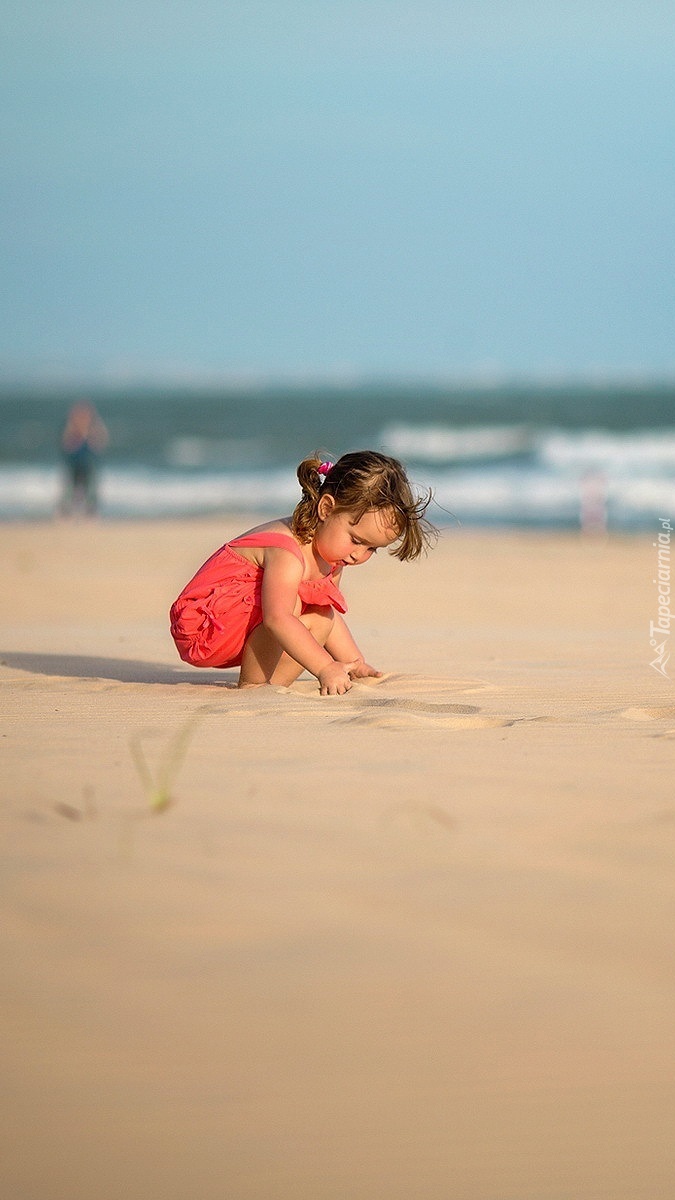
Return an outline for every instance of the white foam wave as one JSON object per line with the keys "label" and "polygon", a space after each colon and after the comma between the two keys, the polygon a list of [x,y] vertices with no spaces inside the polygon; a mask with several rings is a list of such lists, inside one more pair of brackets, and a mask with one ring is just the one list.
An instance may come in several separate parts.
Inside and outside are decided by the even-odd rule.
{"label": "white foam wave", "polygon": [[[101,471],[98,492],[99,507],[103,515],[125,517],[179,516],[227,510],[247,509],[252,511],[289,510],[298,500],[298,489],[294,473],[282,470],[242,474],[228,473],[188,474],[177,472],[107,468]],[[63,491],[63,474],[57,467],[30,466],[0,468],[0,518],[43,517],[51,515],[57,510]]]}
{"label": "white foam wave", "polygon": [[261,460],[262,449],[259,440],[252,438],[209,438],[194,436],[181,436],[172,438],[165,447],[165,460],[168,466],[179,468],[234,468]]}
{"label": "white foam wave", "polygon": [[442,464],[505,459],[527,455],[547,468],[571,471],[603,470],[609,474],[625,473],[637,469],[675,470],[675,428],[660,431],[638,430],[618,434],[602,430],[573,431],[557,429],[541,431],[525,425],[452,427],[440,425],[391,424],[381,432],[379,441],[384,451],[407,461]]}
{"label": "white foam wave", "polygon": [[293,473],[282,470],[241,474],[229,473],[208,473],[196,475],[186,475],[181,473],[132,471],[106,472],[102,478],[100,493],[103,510],[122,516],[141,514],[149,516],[176,515],[242,509],[262,511],[279,507],[286,511],[298,501],[298,486]]}
{"label": "white foam wave", "polygon": [[527,426],[475,426],[454,428],[436,425],[419,425],[391,424],[380,433],[379,442],[384,452],[404,460],[432,462],[442,462],[502,458],[525,453],[531,448],[532,432]]}
{"label": "white foam wave", "polygon": [[0,468],[0,517],[28,517],[41,516],[54,512],[62,490],[62,475],[57,467],[36,466]]}
{"label": "white foam wave", "polygon": [[448,509],[460,518],[493,521],[513,520],[540,521],[575,521],[580,510],[580,492],[578,482],[575,478],[560,478],[540,472],[501,472],[497,470],[482,470],[474,472],[448,472],[430,480],[436,499],[441,506]]}
{"label": "white foam wave", "polygon": [[[531,464],[508,465],[501,463],[451,469],[432,468],[424,473],[419,485],[432,487],[440,507],[432,510],[432,519],[441,523],[455,516],[462,522],[578,525],[584,499],[606,505],[610,528],[644,527],[660,518],[675,515],[675,473],[646,469],[612,475]],[[299,495],[293,468],[247,472],[196,472],[106,467],[101,473],[99,492],[100,510],[104,517],[176,517],[243,510],[273,514],[290,513]],[[62,491],[62,474],[57,466],[0,467],[0,519],[47,518],[56,513]]]}
{"label": "white foam wave", "polygon": [[657,467],[666,468],[675,468],[675,430],[666,430],[658,432],[638,431],[627,433],[610,433],[599,429],[582,432],[553,431],[542,436],[538,445],[538,456],[542,462],[556,468],[603,469],[609,472],[622,472],[637,468]]}

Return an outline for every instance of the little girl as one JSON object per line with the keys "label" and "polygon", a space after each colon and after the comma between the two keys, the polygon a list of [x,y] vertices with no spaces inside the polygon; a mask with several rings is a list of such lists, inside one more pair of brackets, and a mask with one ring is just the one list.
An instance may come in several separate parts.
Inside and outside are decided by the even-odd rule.
{"label": "little girl", "polygon": [[240,667],[239,686],[290,685],[305,668],[318,679],[322,696],[342,694],[351,689],[353,679],[382,675],[365,661],[343,618],[348,606],[338,586],[343,567],[366,563],[378,549],[388,547],[401,561],[415,560],[430,543],[436,532],[423,515],[432,496],[414,497],[403,467],[397,460],[370,450],[345,454],[334,464],[315,458],[304,459],[296,472],[303,494],[291,517],[274,519],[251,530],[216,551],[189,582],[171,608],[171,632],[182,660],[200,667]]}

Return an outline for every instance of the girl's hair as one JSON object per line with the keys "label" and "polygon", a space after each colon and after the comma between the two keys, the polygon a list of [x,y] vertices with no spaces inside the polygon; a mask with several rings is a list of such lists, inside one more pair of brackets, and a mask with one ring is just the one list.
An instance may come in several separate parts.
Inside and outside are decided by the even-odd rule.
{"label": "girl's hair", "polygon": [[335,498],[334,512],[350,512],[357,523],[368,511],[390,509],[392,514],[392,523],[398,534],[394,547],[389,551],[402,561],[414,560],[432,544],[438,533],[424,515],[433,495],[430,490],[424,497],[414,495],[402,464],[397,460],[374,451],[357,451],[343,455],[322,478],[318,467],[326,465],[318,455],[302,460],[296,472],[302,490],[302,498],[292,514],[292,530],[303,544],[311,541],[319,524],[318,505],[321,495],[328,494]]}

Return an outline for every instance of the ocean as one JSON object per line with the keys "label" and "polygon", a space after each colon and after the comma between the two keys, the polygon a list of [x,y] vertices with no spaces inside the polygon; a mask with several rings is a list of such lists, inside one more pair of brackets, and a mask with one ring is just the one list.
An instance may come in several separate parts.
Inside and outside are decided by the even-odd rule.
{"label": "ocean", "polygon": [[399,457],[420,489],[433,488],[435,501],[428,514],[437,525],[579,528],[581,523],[620,532],[654,528],[659,518],[675,517],[675,384],[529,384],[492,387],[402,383],[349,385],[247,386],[215,388],[99,388],[86,391],[7,387],[0,391],[0,520],[48,519],[57,511],[63,483],[59,438],[70,403],[85,396],[94,403],[109,432],[109,446],[101,462],[98,487],[101,517],[126,519],[180,517],[243,511],[274,515],[288,514],[299,497],[294,471],[300,459],[316,450],[333,459],[349,449],[374,448]]}

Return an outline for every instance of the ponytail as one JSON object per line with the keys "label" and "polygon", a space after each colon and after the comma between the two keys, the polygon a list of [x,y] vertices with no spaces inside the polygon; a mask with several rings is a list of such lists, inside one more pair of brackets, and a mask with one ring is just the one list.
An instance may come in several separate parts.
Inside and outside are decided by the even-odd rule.
{"label": "ponytail", "polygon": [[297,470],[297,478],[302,491],[302,498],[293,512],[291,526],[293,533],[297,536],[301,543],[307,543],[311,541],[319,524],[318,503],[323,482],[319,469],[328,465],[319,455],[317,451],[314,456],[304,459],[300,464]]}

